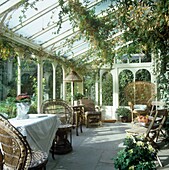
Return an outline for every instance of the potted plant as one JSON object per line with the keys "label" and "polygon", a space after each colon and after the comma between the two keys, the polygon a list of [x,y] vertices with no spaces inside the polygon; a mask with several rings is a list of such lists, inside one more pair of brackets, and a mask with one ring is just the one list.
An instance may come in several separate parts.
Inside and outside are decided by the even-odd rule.
{"label": "potted plant", "polygon": [[81,100],[84,96],[84,95],[78,92],[75,94],[74,95],[74,105],[76,105],[80,104],[80,98]]}
{"label": "potted plant", "polygon": [[116,111],[118,118],[121,118],[119,119],[123,122],[129,122],[131,119],[131,113],[130,109],[123,107],[119,107]]}
{"label": "potted plant", "polygon": [[30,96],[24,93],[21,94],[16,97],[17,114],[17,119],[27,119],[29,117],[28,114],[27,114],[30,108],[31,103],[31,99]]}
{"label": "potted plant", "polygon": [[155,170],[156,169],[156,165],[155,163],[157,155],[157,150],[153,148],[151,144],[143,138],[136,136],[127,136],[124,141],[125,148],[117,153],[117,157],[113,159],[114,161],[114,167],[119,170],[126,169],[132,170],[137,169]]}

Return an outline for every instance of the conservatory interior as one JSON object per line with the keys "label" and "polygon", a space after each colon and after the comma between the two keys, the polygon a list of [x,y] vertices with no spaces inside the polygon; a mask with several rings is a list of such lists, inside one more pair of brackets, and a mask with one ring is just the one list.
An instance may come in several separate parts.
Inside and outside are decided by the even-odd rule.
{"label": "conservatory interior", "polygon": [[[130,93],[135,100],[135,94],[133,95],[136,86],[134,85],[131,90],[126,91],[129,84],[138,82],[141,89],[139,98],[144,98],[144,103],[153,101],[164,102],[163,108],[168,109],[169,105],[169,20],[169,2],[165,1],[155,0],[150,1],[144,0],[115,0],[26,0],[0,0],[0,113],[11,119],[17,116],[18,113],[16,104],[18,97],[27,96],[31,101],[31,105],[28,111],[29,114],[37,114],[41,115],[44,111],[42,105],[47,101],[61,99],[75,110],[78,104],[74,102],[83,98],[91,99],[101,113],[101,123],[122,122],[120,108],[123,113],[128,111],[130,119],[128,122],[134,122],[134,115],[138,120],[136,113],[132,110],[129,99]],[[146,90],[145,86],[141,86],[142,82],[151,84],[150,89]],[[145,101],[144,91],[148,95],[152,94],[148,101]],[[165,119],[165,127],[167,127],[169,119]],[[94,130],[91,128],[87,129],[83,128],[85,132]],[[116,169],[120,168],[116,160]],[[103,124],[99,127],[104,129]]]}

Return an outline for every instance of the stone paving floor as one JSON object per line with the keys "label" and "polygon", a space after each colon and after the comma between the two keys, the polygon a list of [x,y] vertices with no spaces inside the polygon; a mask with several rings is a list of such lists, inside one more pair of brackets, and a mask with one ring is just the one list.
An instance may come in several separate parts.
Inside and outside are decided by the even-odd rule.
{"label": "stone paving floor", "polygon": [[[55,160],[52,159],[51,154],[49,156],[49,160],[47,164],[47,169],[45,170],[114,170],[114,167],[112,158],[116,157],[117,152],[123,148],[123,141],[126,135],[125,130],[125,129],[130,128],[131,124],[129,123],[125,123],[118,122],[114,123],[105,123],[100,127],[93,127],[89,128],[83,127],[83,133],[79,133],[79,137],[75,135],[75,130],[73,130],[73,151],[67,154],[63,155],[55,155]],[[159,155],[161,162],[165,166],[161,168],[157,161],[157,169],[161,170],[161,169],[165,170],[169,170],[169,148],[167,145],[165,149],[165,146],[164,149],[160,150],[158,155]]]}

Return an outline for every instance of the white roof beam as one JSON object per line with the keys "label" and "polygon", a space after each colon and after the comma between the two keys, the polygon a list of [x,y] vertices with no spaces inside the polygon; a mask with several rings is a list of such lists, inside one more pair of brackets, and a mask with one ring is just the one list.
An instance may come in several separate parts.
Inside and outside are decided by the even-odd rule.
{"label": "white roof beam", "polygon": [[[85,42],[79,43],[77,44],[79,45],[77,45],[70,49],[72,49],[72,50],[76,49],[85,44],[87,44],[87,42],[83,41]],[[56,51],[60,49],[60,48],[64,48],[63,47],[62,43],[61,45],[57,46],[53,48],[52,49],[53,52],[55,50]]]}
{"label": "white roof beam", "polygon": [[57,3],[52,5],[47,8],[46,8],[42,11],[41,11],[32,17],[23,22],[19,24],[11,30],[14,32],[15,32],[25,26],[37,19],[42,16],[46,14],[52,10],[58,7],[60,5]]}
{"label": "white roof beam", "polygon": [[15,42],[18,42],[18,44],[22,44],[31,48],[38,51],[41,50],[50,55],[52,55],[54,54],[50,51],[44,50],[40,45],[34,44],[31,40],[30,42],[27,38],[21,37],[18,35],[10,32],[6,32],[3,30],[1,30],[2,35],[6,37]]}
{"label": "white roof beam", "polygon": [[[29,37],[29,39],[33,39],[32,40],[38,37],[39,36],[40,36],[52,29],[56,27],[57,23],[56,21],[55,23],[38,32],[33,35]],[[63,20],[63,22],[66,22],[68,19],[68,17],[65,17]]]}
{"label": "white roof beam", "polygon": [[77,31],[76,29],[74,33],[72,29],[69,29],[69,30],[61,34],[59,34],[59,36],[53,38],[44,43],[40,44],[44,47],[42,48],[48,48],[48,47],[53,45],[54,44],[55,44],[64,39],[72,35],[76,32],[78,32],[78,28]]}
{"label": "white roof beam", "polygon": [[78,56],[84,54],[82,53],[86,53],[89,49],[88,48],[84,48],[84,49],[79,51],[79,52],[74,53],[74,55],[72,56],[67,57],[67,59],[70,59]]}
{"label": "white roof beam", "polygon": [[9,10],[15,9],[16,6],[21,3],[21,0],[12,0],[4,2],[1,6],[0,4],[0,15],[8,11]]}

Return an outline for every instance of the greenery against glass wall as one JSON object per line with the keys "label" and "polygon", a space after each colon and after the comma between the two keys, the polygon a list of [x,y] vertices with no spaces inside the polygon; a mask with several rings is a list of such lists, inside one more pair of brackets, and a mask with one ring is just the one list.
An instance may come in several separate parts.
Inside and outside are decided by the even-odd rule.
{"label": "greenery against glass wall", "polygon": [[[46,60],[45,59],[43,66],[43,73],[44,83],[43,94],[44,100],[47,100],[52,98],[53,96],[53,76],[52,63],[50,61]],[[49,81],[52,85],[52,87],[49,86]]]}
{"label": "greenery against glass wall", "polygon": [[128,101],[127,101],[125,96],[124,94],[124,90],[127,84],[133,81],[134,77],[131,71],[129,70],[124,70],[120,72],[119,77],[119,105],[122,106],[126,106],[128,105]]}
{"label": "greenery against glass wall", "polygon": [[112,106],[113,104],[113,79],[111,73],[106,72],[106,73],[103,74],[102,83],[102,104],[105,106]]}
{"label": "greenery against glass wall", "polygon": [[97,73],[95,71],[91,71],[91,72],[85,75],[83,80],[84,82],[84,96],[92,99],[95,101],[95,93],[96,95],[95,90],[95,85],[96,75]]}
{"label": "greenery against glass wall", "polygon": [[63,74],[61,65],[57,65],[56,70],[56,81],[55,79],[56,87],[56,98],[58,98],[58,99],[62,97],[62,93],[61,95],[62,92],[61,89],[62,91],[61,86],[62,84],[63,86]]}
{"label": "greenery against glass wall", "polygon": [[151,75],[149,71],[145,69],[141,69],[136,72],[135,81],[144,81],[151,82]]}

